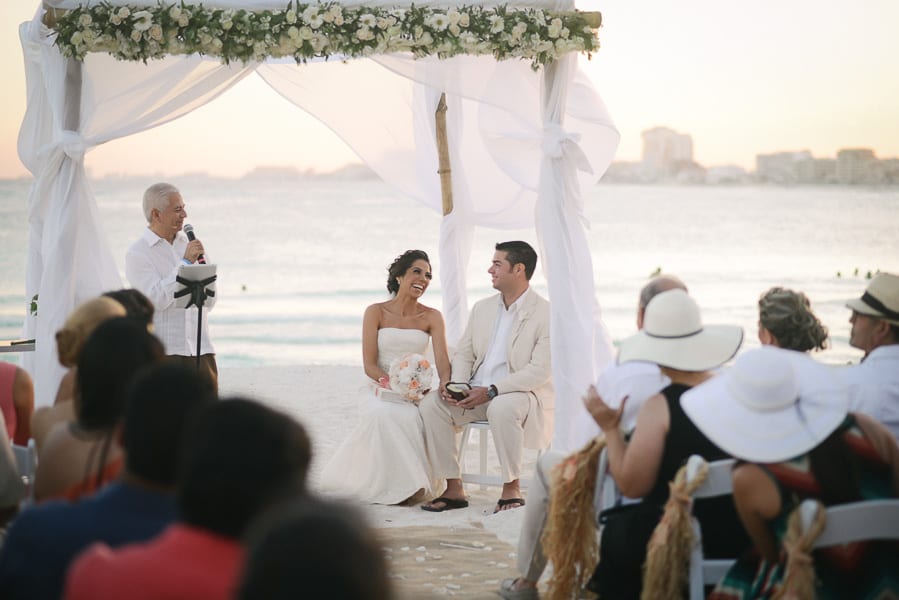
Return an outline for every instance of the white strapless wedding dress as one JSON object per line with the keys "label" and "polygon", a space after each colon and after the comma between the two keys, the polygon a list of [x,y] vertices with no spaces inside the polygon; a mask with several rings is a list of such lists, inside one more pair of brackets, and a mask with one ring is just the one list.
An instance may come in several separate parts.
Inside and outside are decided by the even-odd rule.
{"label": "white strapless wedding dress", "polygon": [[[433,481],[425,445],[422,421],[417,406],[411,403],[382,400],[376,394],[377,385],[372,382],[364,391],[364,410],[357,427],[340,446],[323,471],[320,480],[320,490],[325,493],[347,496],[366,503],[383,504],[398,504],[418,494],[421,498],[434,497],[437,483]],[[415,329],[381,328],[378,332],[378,363],[387,372],[392,361],[408,353],[425,353],[430,338],[426,332]],[[436,377],[434,383],[436,395]]]}

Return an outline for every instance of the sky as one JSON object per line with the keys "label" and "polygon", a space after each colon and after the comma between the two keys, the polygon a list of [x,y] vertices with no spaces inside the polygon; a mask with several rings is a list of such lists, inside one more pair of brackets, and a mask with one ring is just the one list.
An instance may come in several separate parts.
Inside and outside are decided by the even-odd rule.
{"label": "sky", "polygon": [[[609,0],[601,2],[578,0],[579,9],[602,11],[601,48],[590,61],[582,58],[581,65],[596,85],[622,135],[616,160],[640,160],[642,130],[662,125],[693,136],[695,160],[706,166],[730,164],[753,170],[757,153],[809,149],[815,157],[833,157],[840,148],[871,147],[880,158],[899,157],[899,41],[894,29],[899,22],[899,3],[895,0],[756,0],[738,3],[731,0]],[[145,174],[175,175],[200,171],[223,176],[239,176],[258,166],[289,166],[326,172],[359,160],[335,135],[252,76],[218,99],[183,118],[150,131],[105,144],[86,155],[86,165],[93,176]],[[17,26],[32,17],[39,3],[31,0],[8,0],[0,3],[0,78],[4,89],[0,102],[0,179],[28,175],[17,156],[16,140],[25,108],[25,78]]]}

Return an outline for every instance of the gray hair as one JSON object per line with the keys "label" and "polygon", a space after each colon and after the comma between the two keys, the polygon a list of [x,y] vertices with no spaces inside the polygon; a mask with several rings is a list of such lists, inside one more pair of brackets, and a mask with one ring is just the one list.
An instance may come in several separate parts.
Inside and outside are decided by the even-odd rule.
{"label": "gray hair", "polygon": [[681,289],[686,292],[688,291],[686,285],[678,277],[671,275],[658,275],[642,288],[639,297],[639,307],[642,311],[654,297],[660,293],[674,289]]}
{"label": "gray hair", "polygon": [[174,185],[167,183],[156,183],[148,188],[144,193],[142,206],[145,217],[150,224],[152,211],[154,209],[162,211],[168,206],[169,198],[172,194],[180,194],[180,191]]}

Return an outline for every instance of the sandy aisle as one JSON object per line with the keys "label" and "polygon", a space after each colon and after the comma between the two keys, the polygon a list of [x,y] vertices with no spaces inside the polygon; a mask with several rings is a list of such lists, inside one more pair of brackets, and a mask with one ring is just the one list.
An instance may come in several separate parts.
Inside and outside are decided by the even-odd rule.
{"label": "sandy aisle", "polygon": [[[497,598],[494,592],[502,579],[515,576],[515,553],[523,509],[493,515],[492,511],[499,494],[499,488],[467,485],[471,503],[468,508],[436,514],[423,511],[417,506],[407,507],[370,505],[363,507],[372,525],[379,529],[392,567],[392,574],[405,598],[426,598],[440,596],[464,596],[474,598]],[[362,367],[312,366],[224,369],[220,374],[220,388],[223,396],[242,395],[262,401],[295,417],[306,427],[312,439],[314,455],[311,476],[311,488],[316,489],[320,472],[345,435],[355,427],[358,419],[358,391],[363,382]],[[468,470],[477,471],[478,436],[473,434],[467,454]],[[500,473],[492,442],[488,442],[488,467],[491,473]],[[536,452],[527,451],[525,473],[531,474]]]}

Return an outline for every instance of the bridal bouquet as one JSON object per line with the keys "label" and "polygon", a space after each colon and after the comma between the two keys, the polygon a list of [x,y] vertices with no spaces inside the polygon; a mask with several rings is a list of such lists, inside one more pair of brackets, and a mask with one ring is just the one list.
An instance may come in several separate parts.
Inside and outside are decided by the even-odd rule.
{"label": "bridal bouquet", "polygon": [[404,398],[417,404],[432,387],[433,371],[429,361],[423,356],[416,353],[411,353],[392,361],[389,370],[390,388]]}

